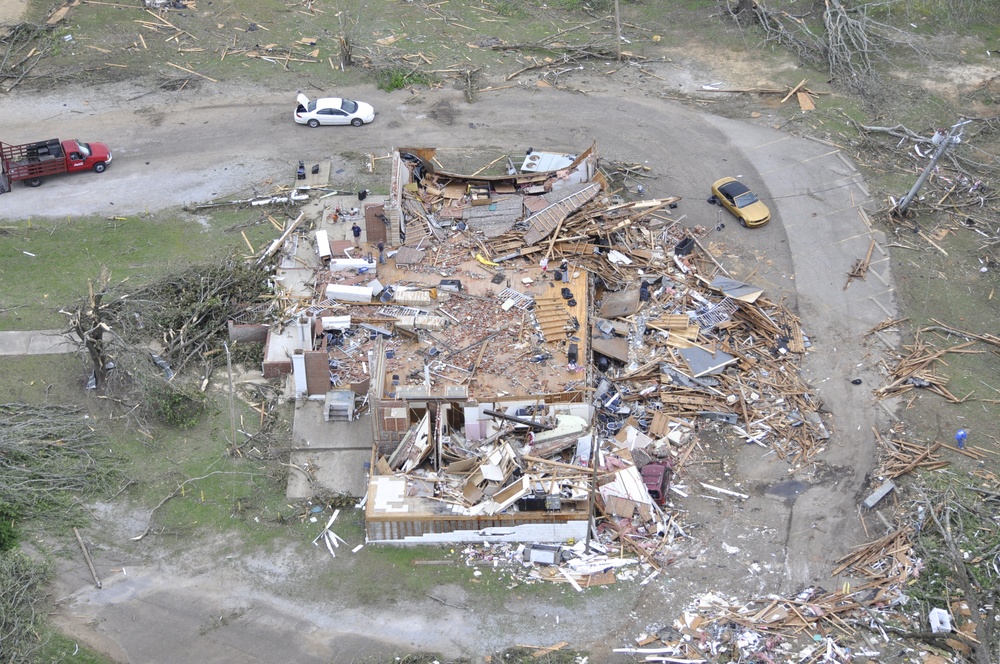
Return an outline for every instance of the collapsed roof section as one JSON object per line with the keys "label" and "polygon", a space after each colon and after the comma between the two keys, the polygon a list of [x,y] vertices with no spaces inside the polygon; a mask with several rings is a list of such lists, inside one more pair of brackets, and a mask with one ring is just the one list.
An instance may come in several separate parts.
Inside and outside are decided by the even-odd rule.
{"label": "collapsed roof section", "polygon": [[[394,152],[391,172],[390,195],[386,205],[386,213],[391,227],[390,242],[413,247],[422,246],[421,240],[430,235],[441,241],[444,230],[453,224],[470,229],[484,238],[492,238],[518,228],[524,228],[534,214],[577,194],[582,189],[587,189],[591,198],[608,185],[597,167],[596,145],[577,155],[529,150],[520,165],[515,165],[512,157],[502,156],[470,175],[461,175],[446,168],[438,158],[457,157],[432,148],[400,148]],[[564,218],[580,205],[568,205],[558,210]],[[555,210],[539,221],[556,217]]]}

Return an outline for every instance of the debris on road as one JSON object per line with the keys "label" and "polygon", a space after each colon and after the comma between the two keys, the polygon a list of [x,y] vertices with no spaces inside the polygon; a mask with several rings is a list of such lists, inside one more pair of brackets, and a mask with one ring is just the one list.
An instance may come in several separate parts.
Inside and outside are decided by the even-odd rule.
{"label": "debris on road", "polygon": [[872,255],[876,245],[874,237],[870,242],[866,255],[863,259],[858,259],[852,267],[848,274],[847,282],[845,284],[844,289],[845,291],[854,279],[864,280],[870,265]]}

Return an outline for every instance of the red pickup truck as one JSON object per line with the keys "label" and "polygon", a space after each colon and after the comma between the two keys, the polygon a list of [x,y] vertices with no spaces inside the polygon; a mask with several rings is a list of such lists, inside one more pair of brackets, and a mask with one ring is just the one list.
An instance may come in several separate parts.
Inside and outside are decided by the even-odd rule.
{"label": "red pickup truck", "polygon": [[10,189],[12,183],[20,180],[29,186],[36,187],[40,185],[44,176],[68,172],[93,171],[99,173],[104,172],[107,166],[112,160],[112,155],[107,145],[98,142],[84,143],[77,140],[50,139],[50,140],[18,145],[13,145],[0,142],[0,163],[3,173],[0,179],[0,192]]}

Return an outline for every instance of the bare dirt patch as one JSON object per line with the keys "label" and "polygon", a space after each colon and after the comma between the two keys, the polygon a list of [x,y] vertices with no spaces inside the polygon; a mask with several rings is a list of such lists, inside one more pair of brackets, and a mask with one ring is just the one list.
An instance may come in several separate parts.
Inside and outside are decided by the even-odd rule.
{"label": "bare dirt patch", "polygon": [[[0,0],[0,25],[7,24],[13,24],[21,20],[28,7],[28,0]],[[0,29],[0,33],[3,33],[2,29]]]}

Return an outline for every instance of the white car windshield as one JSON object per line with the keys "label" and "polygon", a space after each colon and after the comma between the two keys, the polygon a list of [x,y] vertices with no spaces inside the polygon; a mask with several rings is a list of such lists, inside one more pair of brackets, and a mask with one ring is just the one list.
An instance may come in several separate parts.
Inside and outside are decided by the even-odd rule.
{"label": "white car windshield", "polygon": [[357,102],[347,99],[342,100],[342,109],[348,113],[353,113],[358,110],[358,106]]}

